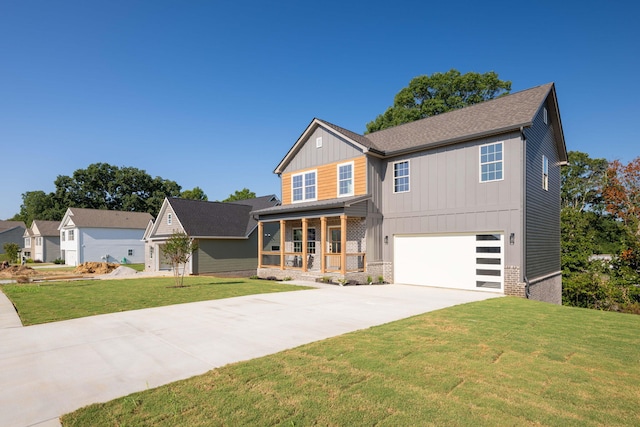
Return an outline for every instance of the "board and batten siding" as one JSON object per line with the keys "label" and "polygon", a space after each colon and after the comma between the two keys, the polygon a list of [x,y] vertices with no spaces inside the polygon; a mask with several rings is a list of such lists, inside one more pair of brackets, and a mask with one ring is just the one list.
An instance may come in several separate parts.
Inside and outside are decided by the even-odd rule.
{"label": "board and batten siding", "polygon": [[[526,194],[525,221],[527,233],[526,246],[526,276],[530,280],[561,271],[560,238],[560,162],[554,135],[553,127],[559,125],[551,120],[554,116],[549,114],[549,123],[545,124],[543,118],[543,108],[541,108],[529,129],[525,130],[526,142]],[[542,186],[542,155],[547,156],[549,163],[549,177],[548,190],[544,190]]]}
{"label": "board and batten siding", "polygon": [[292,175],[314,170],[317,171],[316,180],[316,190],[317,200],[328,200],[338,198],[338,165],[344,163],[353,162],[354,186],[354,195],[362,195],[366,194],[367,183],[366,172],[367,159],[363,154],[358,157],[345,159],[331,163],[320,165],[313,168],[299,170],[283,173],[281,177],[282,193],[282,204],[287,205],[292,203]]}
{"label": "board and batten siding", "polygon": [[[328,130],[322,127],[318,127],[300,147],[295,155],[286,166],[282,173],[289,173],[307,169],[311,169],[323,165],[341,162],[355,157],[362,156],[363,152],[357,147],[335,133]],[[322,138],[322,146],[317,149],[316,145],[317,138]]]}
{"label": "board and batten siding", "polygon": [[[505,265],[520,265],[522,256],[522,218],[521,213],[522,191],[522,141],[519,131],[507,134],[430,150],[388,160],[384,174],[382,203],[383,225],[383,236],[389,236],[389,243],[382,246],[385,261],[393,261],[393,235],[492,232],[503,232],[505,237]],[[480,145],[503,141],[503,164],[504,180],[480,183]],[[409,192],[394,193],[393,166],[395,162],[409,160]],[[509,234],[514,232],[515,240],[513,245],[509,244]]]}

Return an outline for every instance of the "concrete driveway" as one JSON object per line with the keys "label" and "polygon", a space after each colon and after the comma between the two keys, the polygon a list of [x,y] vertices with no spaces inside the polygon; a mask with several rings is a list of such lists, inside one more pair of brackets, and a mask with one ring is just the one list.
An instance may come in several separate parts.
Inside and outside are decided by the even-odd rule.
{"label": "concrete driveway", "polygon": [[110,314],[26,327],[7,327],[0,330],[0,425],[7,427],[44,426],[59,426],[58,417],[88,404],[101,402],[203,373],[217,367],[274,353],[308,343],[454,305],[496,297],[496,294],[402,285],[326,287],[314,290],[256,295]]}

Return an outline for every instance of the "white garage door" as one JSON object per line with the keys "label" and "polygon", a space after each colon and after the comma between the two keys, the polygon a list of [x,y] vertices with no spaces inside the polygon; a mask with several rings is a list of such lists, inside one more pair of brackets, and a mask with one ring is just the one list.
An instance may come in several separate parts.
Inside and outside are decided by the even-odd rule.
{"label": "white garage door", "polygon": [[407,235],[394,237],[394,283],[422,285],[451,288],[500,292],[503,290],[503,233],[486,233],[485,234],[445,235]]}
{"label": "white garage door", "polygon": [[77,266],[77,251],[73,250],[66,250],[65,253],[65,264],[71,266]]}

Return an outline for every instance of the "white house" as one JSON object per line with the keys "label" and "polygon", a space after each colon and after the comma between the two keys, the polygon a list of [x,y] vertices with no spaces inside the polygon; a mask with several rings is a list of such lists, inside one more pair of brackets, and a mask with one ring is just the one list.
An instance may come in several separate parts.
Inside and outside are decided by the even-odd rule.
{"label": "white house", "polygon": [[87,262],[144,263],[144,243],[143,238],[146,228],[154,218],[148,213],[115,211],[79,208],[68,208],[58,229],[60,233],[60,255],[67,265],[75,266]]}

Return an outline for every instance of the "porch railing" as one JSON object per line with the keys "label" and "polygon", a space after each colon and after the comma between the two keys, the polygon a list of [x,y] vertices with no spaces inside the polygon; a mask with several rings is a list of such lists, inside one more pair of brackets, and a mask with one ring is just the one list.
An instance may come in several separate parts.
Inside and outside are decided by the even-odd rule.
{"label": "porch railing", "polygon": [[[302,270],[303,266],[302,259],[302,254],[298,252],[290,252],[270,251],[262,251],[262,266],[272,268],[280,268],[281,264],[281,258],[284,254],[284,270],[292,269]],[[345,272],[364,272],[366,263],[366,254],[362,252],[358,253],[346,253],[346,267]],[[342,272],[342,253],[332,253],[330,254],[325,254],[325,272]],[[307,254],[307,270],[320,271],[320,254]]]}

